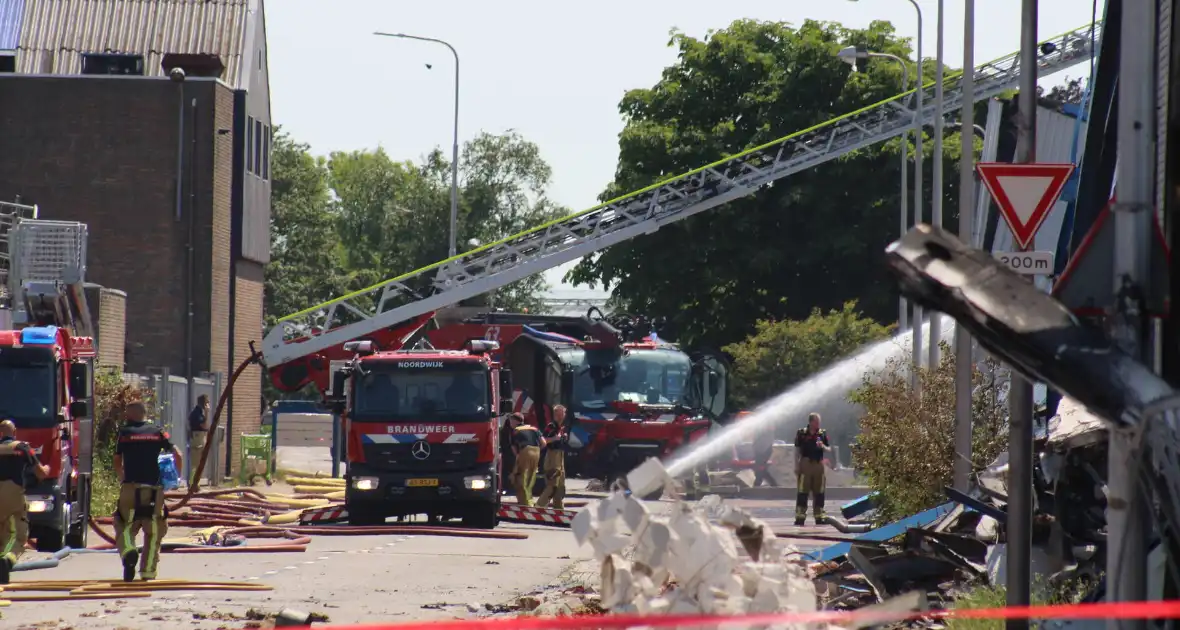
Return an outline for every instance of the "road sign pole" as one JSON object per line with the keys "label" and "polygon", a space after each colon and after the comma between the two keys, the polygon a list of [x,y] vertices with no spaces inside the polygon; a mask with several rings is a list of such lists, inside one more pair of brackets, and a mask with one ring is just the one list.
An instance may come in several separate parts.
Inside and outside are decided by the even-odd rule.
{"label": "road sign pole", "polygon": [[[1011,607],[1029,606],[1031,600],[1032,474],[1033,465],[1032,406],[1032,384],[1010,367],[1009,412],[1009,473],[1007,519],[1007,605]],[[1036,163],[1037,53],[1038,0],[1022,0],[1020,66],[1020,88],[1018,98],[1018,137],[1015,161],[1027,164]],[[1006,623],[1007,630],[1028,630],[1030,625],[1027,619],[1009,619]],[[1016,237],[1013,217],[1015,208],[1009,203],[1008,221]],[[1026,231],[1021,240],[1021,250],[1027,250],[1031,236]],[[1042,216],[1035,223],[1030,219],[1024,226],[1034,225],[1032,235],[1043,220]],[[1039,208],[1043,215],[1049,210]]]}

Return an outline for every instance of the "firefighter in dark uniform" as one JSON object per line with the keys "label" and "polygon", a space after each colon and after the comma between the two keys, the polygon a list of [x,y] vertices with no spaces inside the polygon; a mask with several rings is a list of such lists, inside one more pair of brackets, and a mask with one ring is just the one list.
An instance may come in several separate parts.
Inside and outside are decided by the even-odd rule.
{"label": "firefighter in dark uniform", "polygon": [[16,427],[12,420],[5,420],[0,423],[0,584],[8,584],[10,573],[26,546],[28,535],[27,508],[25,489],[26,478],[31,472],[39,481],[48,478],[49,468],[39,462],[33,450],[28,444],[15,439]]}
{"label": "firefighter in dark uniform", "polygon": [[566,490],[565,485],[565,453],[568,443],[567,427],[565,422],[566,414],[566,408],[562,405],[554,405],[553,410],[553,420],[547,424],[544,434],[546,444],[542,467],[545,478],[545,487],[537,500],[536,507],[549,507],[551,502],[553,509],[564,509],[563,502]]}
{"label": "firefighter in dark uniform", "polygon": [[825,452],[831,450],[829,439],[825,431],[820,428],[820,414],[811,412],[808,419],[808,427],[798,430],[795,439],[795,449],[797,485],[797,503],[795,525],[801,526],[805,523],[809,493],[814,501],[814,516],[816,524],[823,524],[827,521],[824,509],[825,490],[826,486],[824,460]]}
{"label": "firefighter in dark uniform", "polygon": [[509,417],[513,428],[512,445],[515,457],[515,462],[512,476],[518,505],[532,506],[532,491],[535,483],[540,461],[540,450],[545,444],[545,439],[537,428],[525,423],[523,415],[519,413],[514,413]]}
{"label": "firefighter in dark uniform", "polygon": [[[140,577],[145,580],[155,579],[157,570],[161,542],[167,531],[165,501],[158,458],[161,453],[171,452],[179,470],[183,470],[183,460],[180,451],[171,441],[167,432],[145,420],[145,406],[138,401],[127,405],[126,421],[119,433],[114,458],[114,470],[121,483],[114,523],[116,542],[123,566],[123,579],[129,582],[134,580],[136,564],[140,564]],[[145,533],[142,563],[134,541],[141,529]]]}

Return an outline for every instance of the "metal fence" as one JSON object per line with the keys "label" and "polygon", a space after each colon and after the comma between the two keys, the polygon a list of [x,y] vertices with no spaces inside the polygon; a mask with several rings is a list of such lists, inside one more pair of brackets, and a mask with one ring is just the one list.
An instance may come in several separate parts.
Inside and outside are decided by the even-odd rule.
{"label": "metal fence", "polygon": [[[185,457],[185,469],[181,477],[190,480],[194,466],[193,457],[189,450],[188,416],[197,397],[205,393],[214,406],[222,393],[223,382],[222,373],[204,373],[192,380],[192,396],[189,395],[189,384],[185,378],[171,374],[169,369],[152,370],[148,375],[124,374],[124,380],[153,391],[159,424],[170,433],[173,442]],[[215,441],[201,478],[209,485],[219,485],[224,476],[223,456],[225,444],[223,427],[218,427],[217,432],[210,438]]]}

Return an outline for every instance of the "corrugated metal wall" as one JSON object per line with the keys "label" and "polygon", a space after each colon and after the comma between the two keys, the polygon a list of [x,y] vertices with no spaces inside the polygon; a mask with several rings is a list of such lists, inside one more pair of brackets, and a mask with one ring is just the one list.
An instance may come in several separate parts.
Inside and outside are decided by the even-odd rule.
{"label": "corrugated metal wall", "polygon": [[65,74],[80,74],[82,54],[106,52],[140,54],[144,56],[146,76],[162,76],[162,58],[165,53],[201,53],[218,55],[226,66],[222,79],[236,88],[241,73],[248,0],[162,0],[129,2],[125,0],[19,0],[24,6],[24,16],[19,29],[17,68],[18,73]]}
{"label": "corrugated metal wall", "polygon": [[25,0],[0,0],[0,50],[16,50],[18,43],[25,4]]}

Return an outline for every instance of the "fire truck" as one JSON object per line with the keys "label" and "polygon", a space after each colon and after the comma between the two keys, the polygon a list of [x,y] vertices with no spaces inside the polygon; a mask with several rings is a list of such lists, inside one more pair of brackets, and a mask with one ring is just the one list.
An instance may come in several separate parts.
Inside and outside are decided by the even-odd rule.
{"label": "fire truck", "polygon": [[26,485],[30,536],[41,551],[56,551],[67,545],[73,548],[86,547],[91,489],[95,344],[83,284],[86,226],[80,223],[20,219],[7,232],[8,256],[4,263],[6,301],[0,306],[5,322],[0,328],[0,417],[13,420],[17,427],[17,438],[30,444],[42,462],[50,469],[48,479]]}
{"label": "fire truck", "polygon": [[348,464],[345,500],[351,524],[378,524],[388,517],[426,514],[432,521],[459,517],[467,527],[495,528],[500,505],[502,471],[499,444],[500,416],[511,409],[511,375],[489,353],[500,348],[497,342],[473,339],[464,344],[464,350],[380,350],[372,340],[345,343],[343,350],[355,353],[355,357],[334,371],[330,401],[344,422]]}
{"label": "fire truck", "polygon": [[434,347],[449,348],[465,339],[484,338],[497,341],[503,346],[501,360],[514,374],[513,410],[522,413],[530,423],[543,428],[549,421],[552,407],[559,404],[567,408],[566,427],[569,449],[566,456],[567,475],[601,479],[608,483],[624,480],[627,473],[649,457],[665,458],[684,446],[705,436],[714,424],[726,419],[728,364],[720,354],[705,352],[686,353],[658,336],[659,322],[622,313],[605,318],[600,310],[592,307],[583,318],[509,313],[486,313],[421,335]]}

